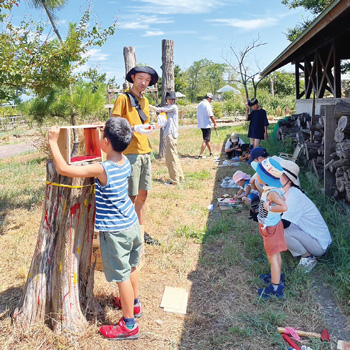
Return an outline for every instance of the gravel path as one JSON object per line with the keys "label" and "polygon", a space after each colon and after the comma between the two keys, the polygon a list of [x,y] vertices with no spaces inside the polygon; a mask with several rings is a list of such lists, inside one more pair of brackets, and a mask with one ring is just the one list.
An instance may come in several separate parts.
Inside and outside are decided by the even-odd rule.
{"label": "gravel path", "polygon": [[0,159],[1,159],[14,156],[21,153],[33,150],[36,149],[31,144],[27,143],[24,142],[24,143],[15,144],[11,145],[6,145],[0,146]]}

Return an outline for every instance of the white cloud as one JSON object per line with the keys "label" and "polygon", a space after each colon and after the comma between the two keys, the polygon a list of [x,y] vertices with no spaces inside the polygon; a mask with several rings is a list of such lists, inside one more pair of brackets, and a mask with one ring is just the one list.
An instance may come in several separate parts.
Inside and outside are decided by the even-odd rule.
{"label": "white cloud", "polygon": [[119,27],[117,28],[120,29],[132,29],[136,30],[143,29],[149,29],[151,25],[172,23],[175,22],[171,19],[166,19],[160,18],[157,16],[138,16],[137,18],[132,21],[125,22],[121,22]]}
{"label": "white cloud", "polygon": [[144,35],[142,36],[161,36],[165,34],[163,31],[146,31]]}
{"label": "white cloud", "polygon": [[132,10],[133,10],[151,13],[166,14],[187,14],[210,13],[213,9],[224,6],[226,4],[231,4],[235,0],[176,0],[178,1],[170,0],[139,0],[138,2],[144,3],[144,6],[132,6]]}
{"label": "white cloud", "polygon": [[231,18],[233,19],[218,19],[208,20],[219,25],[229,26],[249,31],[251,30],[255,30],[273,26],[277,24],[278,20],[276,18],[268,17],[267,18],[261,19],[252,19],[246,20]]}
{"label": "white cloud", "polygon": [[216,39],[216,37],[211,35],[206,35],[208,36],[203,36],[198,38],[206,41],[212,41]]}
{"label": "white cloud", "polygon": [[90,49],[92,50],[88,50],[84,55],[84,57],[89,57],[90,60],[95,61],[104,61],[108,59],[109,55],[101,52],[101,50],[95,49]]}

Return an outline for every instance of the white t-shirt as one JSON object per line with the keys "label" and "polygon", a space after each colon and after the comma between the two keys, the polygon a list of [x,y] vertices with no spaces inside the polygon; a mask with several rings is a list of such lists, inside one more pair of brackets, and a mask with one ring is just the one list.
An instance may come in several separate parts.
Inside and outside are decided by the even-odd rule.
{"label": "white t-shirt", "polygon": [[214,117],[212,107],[210,103],[207,99],[205,99],[198,105],[197,110],[197,127],[202,129],[206,129],[211,128],[211,122],[210,117]]}
{"label": "white t-shirt", "polygon": [[313,202],[303,193],[299,189],[292,187],[284,194],[288,210],[282,214],[282,219],[287,220],[296,225],[303,231],[307,233],[318,241],[320,245],[323,249],[327,249],[332,240],[328,227],[319,211]]}
{"label": "white t-shirt", "polygon": [[[228,149],[232,148],[233,143],[232,142],[230,138],[229,138],[226,143],[225,146],[225,150]],[[243,140],[240,137],[238,140],[238,145],[240,146],[244,144],[245,144]]]}

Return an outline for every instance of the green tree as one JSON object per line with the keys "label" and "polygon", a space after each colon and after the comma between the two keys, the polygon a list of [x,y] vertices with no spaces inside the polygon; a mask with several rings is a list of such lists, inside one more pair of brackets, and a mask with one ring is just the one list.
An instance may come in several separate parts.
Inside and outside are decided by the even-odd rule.
{"label": "green tree", "polygon": [[201,61],[196,61],[188,68],[186,72],[188,76],[188,83],[187,94],[186,94],[189,98],[191,102],[195,102],[198,94],[199,88],[200,75],[201,71],[205,64],[207,60],[199,60]]}
{"label": "green tree", "polygon": [[225,82],[223,78],[225,72],[227,68],[225,64],[221,64],[215,63],[207,59],[203,59],[199,61],[196,61],[187,69],[186,74],[188,82],[187,91],[187,95],[192,102],[196,101],[197,96],[201,95],[204,96],[208,92],[215,93]]}
{"label": "green tree", "polygon": [[323,11],[326,7],[332,3],[332,0],[282,0],[282,4],[286,5],[288,8],[292,9],[296,8],[301,7],[310,12],[313,16],[312,20],[303,18],[302,22],[297,24],[294,28],[287,28],[287,36],[288,40],[292,42],[297,39],[306,28],[313,20],[317,15]]}
{"label": "green tree", "polygon": [[107,114],[104,105],[106,102],[106,85],[102,82],[88,82],[80,80],[69,88],[60,88],[54,91],[52,91],[44,97],[38,96],[22,104],[21,109],[22,113],[41,123],[47,118],[54,117],[58,117],[64,121],[71,122],[72,114],[76,117],[85,120],[88,118],[95,121],[104,118]]}
{"label": "green tree", "polygon": [[86,54],[89,49],[95,46],[102,46],[110,35],[114,34],[116,23],[103,30],[98,24],[89,26],[90,18],[90,9],[86,10],[78,23],[70,24],[69,32],[62,45],[58,40],[51,40],[45,34],[45,26],[30,19],[25,19],[16,27],[10,22],[10,16],[15,1],[5,0],[0,5],[0,23],[2,30],[0,34],[0,53],[2,61],[0,68],[0,100],[10,96],[12,91],[19,89],[30,90],[42,96],[46,95],[58,88],[69,87],[78,77],[73,73],[76,68],[85,64],[88,59]]}
{"label": "green tree", "polygon": [[215,63],[211,61],[208,61],[204,68],[204,72],[203,76],[204,76],[203,82],[205,83],[204,91],[208,90],[208,91],[213,93],[213,94],[222,87],[225,83],[224,79],[223,79],[227,66],[226,64],[221,64]]}
{"label": "green tree", "polygon": [[260,83],[259,88],[268,91],[272,96],[276,95],[280,97],[291,96],[295,96],[295,78],[293,74],[282,71],[280,72],[276,71],[272,73],[265,79]]}
{"label": "green tree", "polygon": [[179,66],[180,65],[175,65],[174,69],[175,83],[175,91],[178,91],[182,93],[186,92],[186,90],[188,86],[188,78],[186,72],[183,72]]}

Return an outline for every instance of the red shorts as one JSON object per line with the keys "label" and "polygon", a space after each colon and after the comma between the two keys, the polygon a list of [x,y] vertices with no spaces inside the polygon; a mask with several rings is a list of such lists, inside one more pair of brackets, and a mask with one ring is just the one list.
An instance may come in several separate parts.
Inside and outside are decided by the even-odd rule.
{"label": "red shorts", "polygon": [[280,221],[277,225],[273,226],[270,226],[266,227],[263,231],[263,225],[259,223],[259,231],[263,238],[264,242],[264,247],[267,255],[270,256],[287,250],[287,247],[284,236],[284,230],[282,221]]}

